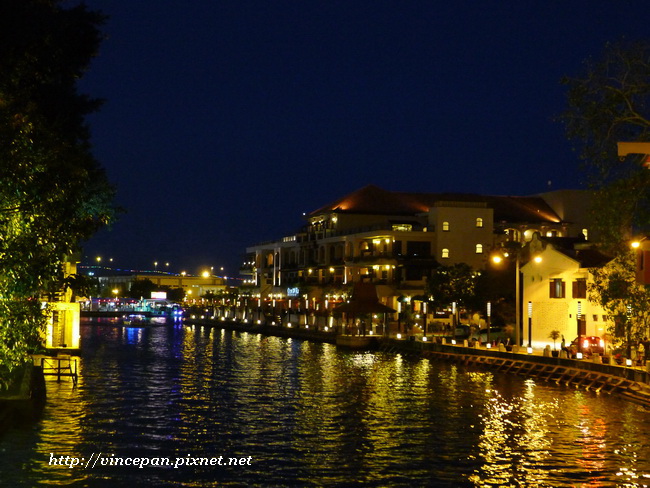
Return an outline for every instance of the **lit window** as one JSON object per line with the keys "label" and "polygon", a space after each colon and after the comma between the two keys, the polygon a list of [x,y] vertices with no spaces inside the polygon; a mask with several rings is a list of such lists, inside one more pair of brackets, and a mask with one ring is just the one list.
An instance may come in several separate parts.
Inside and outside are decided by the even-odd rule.
{"label": "lit window", "polygon": [[476,227],[481,228],[483,227],[483,219],[479,217],[480,218],[476,218]]}
{"label": "lit window", "polygon": [[476,247],[476,253],[478,254],[482,254],[483,252],[483,245],[481,244],[477,244]]}
{"label": "lit window", "polygon": [[443,249],[442,250],[442,258],[449,258],[449,249],[445,248]]}
{"label": "lit window", "polygon": [[584,228],[586,229],[582,229],[582,233],[586,241],[587,239],[588,241],[588,229]]}
{"label": "lit window", "polygon": [[446,232],[450,230],[450,226],[448,221],[444,221],[442,225],[442,230]]}
{"label": "lit window", "polygon": [[412,225],[410,224],[393,224],[392,229],[394,231],[412,232]]}

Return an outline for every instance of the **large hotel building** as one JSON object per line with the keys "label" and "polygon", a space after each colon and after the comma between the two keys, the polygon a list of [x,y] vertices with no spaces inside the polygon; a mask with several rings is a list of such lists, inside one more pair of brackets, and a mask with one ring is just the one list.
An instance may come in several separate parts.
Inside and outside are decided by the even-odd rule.
{"label": "large hotel building", "polygon": [[306,215],[306,225],[295,234],[249,247],[243,273],[247,275],[261,297],[306,297],[314,301],[324,301],[328,294],[348,289],[357,281],[374,282],[381,302],[396,309],[396,297],[416,295],[423,292],[426,278],[436,266],[466,263],[476,270],[486,267],[491,251],[506,241],[515,241],[525,245],[536,234],[546,237],[590,237],[588,223],[589,193],[585,190],[559,190],[533,196],[498,196],[456,193],[416,193],[388,191],[371,184],[340,198]]}

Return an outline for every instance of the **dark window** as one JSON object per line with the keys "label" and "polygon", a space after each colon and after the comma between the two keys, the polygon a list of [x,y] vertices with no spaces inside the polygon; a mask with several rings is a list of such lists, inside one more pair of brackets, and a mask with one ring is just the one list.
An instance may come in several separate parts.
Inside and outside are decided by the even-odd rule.
{"label": "dark window", "polygon": [[407,255],[417,257],[430,257],[430,243],[421,241],[407,241]]}
{"label": "dark window", "polygon": [[405,279],[411,281],[418,281],[422,280],[423,275],[423,271],[421,268],[415,267],[407,267],[405,270]]}
{"label": "dark window", "polygon": [[566,294],[566,284],[563,280],[559,279],[552,279],[550,281],[549,298],[565,298]]}
{"label": "dark window", "polygon": [[578,279],[572,282],[572,298],[587,298],[587,288],[586,279]]}

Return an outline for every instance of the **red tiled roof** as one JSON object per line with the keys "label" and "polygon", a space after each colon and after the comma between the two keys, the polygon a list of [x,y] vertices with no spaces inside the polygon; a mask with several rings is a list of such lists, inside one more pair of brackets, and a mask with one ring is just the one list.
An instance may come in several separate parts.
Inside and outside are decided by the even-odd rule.
{"label": "red tiled roof", "polygon": [[368,185],[310,213],[310,215],[333,212],[363,214],[386,215],[411,215],[426,212],[438,202],[452,201],[457,202],[485,202],[487,206],[494,209],[494,218],[495,222],[503,221],[508,222],[549,222],[558,223],[562,220],[541,197],[497,196],[457,193],[419,193],[393,192],[385,190],[374,185]]}

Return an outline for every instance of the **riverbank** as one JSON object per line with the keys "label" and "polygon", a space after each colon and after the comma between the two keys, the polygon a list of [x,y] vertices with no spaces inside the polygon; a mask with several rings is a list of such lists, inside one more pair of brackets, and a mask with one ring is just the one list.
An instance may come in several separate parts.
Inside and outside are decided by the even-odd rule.
{"label": "riverbank", "polygon": [[394,337],[337,335],[334,331],[313,330],[294,327],[282,327],[264,324],[255,324],[206,319],[186,318],[183,323],[191,327],[209,327],[248,332],[274,336],[296,338],[335,344],[344,347],[420,356],[436,360],[442,360],[479,368],[520,375],[561,385],[573,386],[597,392],[616,394],[640,404],[650,406],[650,373],[644,368],[601,363],[591,359],[569,359],[544,355],[542,351],[535,351],[529,354],[524,348],[515,352],[447,343],[446,339],[432,340],[430,336],[427,341],[417,337],[398,338]]}
{"label": "riverbank", "polygon": [[0,391],[0,435],[13,426],[30,422],[38,418],[42,411],[46,400],[46,391],[44,377],[41,367],[31,363],[27,363],[13,371],[12,380],[8,388]]}

